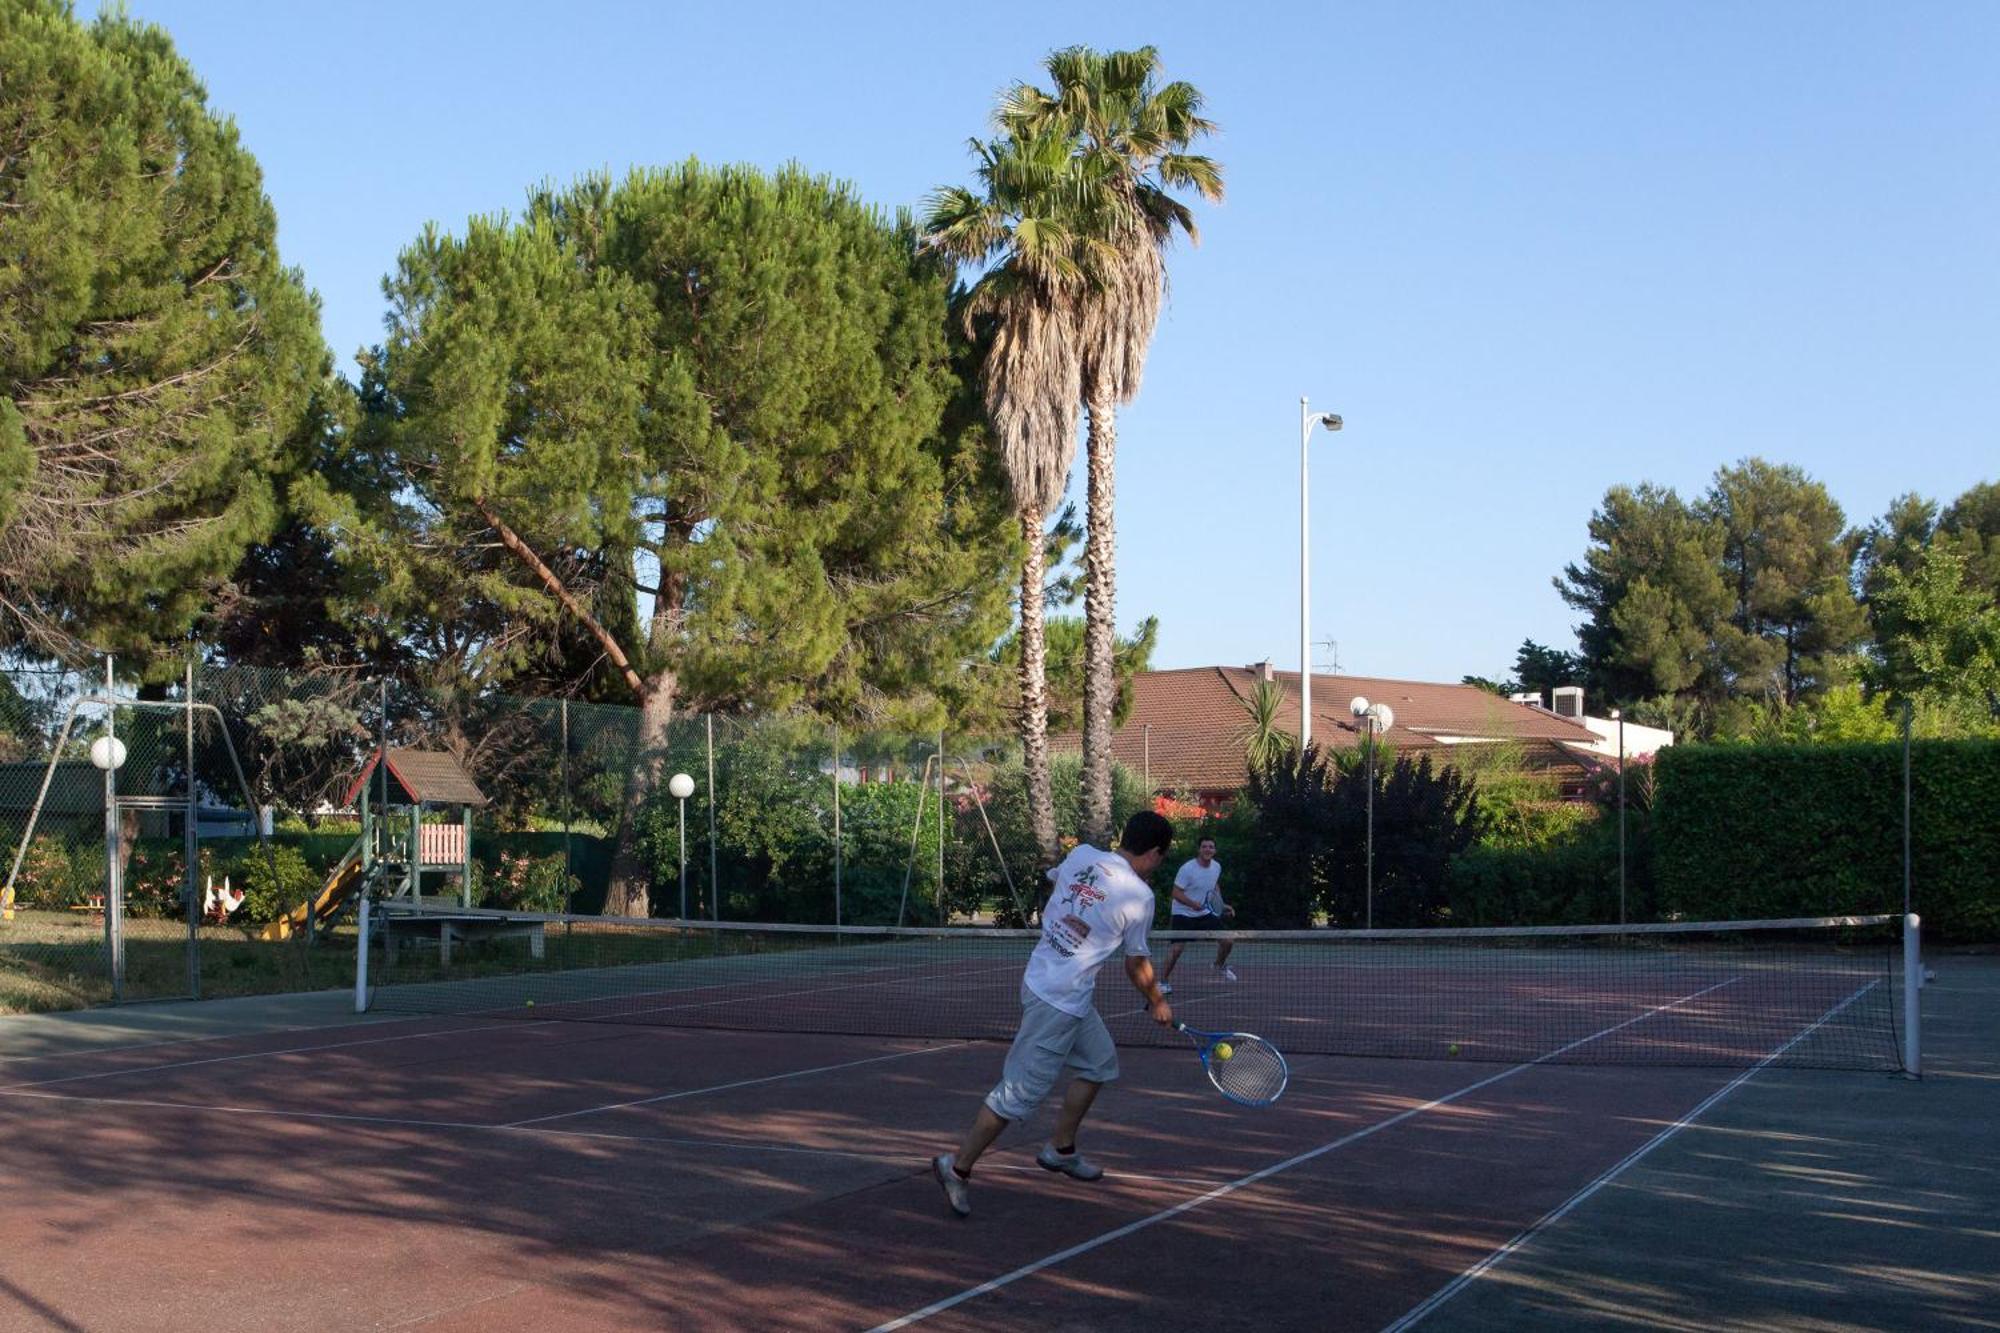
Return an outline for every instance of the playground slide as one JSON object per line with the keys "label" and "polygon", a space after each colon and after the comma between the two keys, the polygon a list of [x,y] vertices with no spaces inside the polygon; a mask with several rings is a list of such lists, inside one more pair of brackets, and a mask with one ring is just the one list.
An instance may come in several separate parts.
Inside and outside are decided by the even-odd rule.
{"label": "playground slide", "polygon": [[332,919],[345,904],[348,897],[364,879],[359,840],[336,867],[314,899],[264,927],[260,934],[263,940],[284,940],[306,930],[309,912],[312,919],[323,922]]}

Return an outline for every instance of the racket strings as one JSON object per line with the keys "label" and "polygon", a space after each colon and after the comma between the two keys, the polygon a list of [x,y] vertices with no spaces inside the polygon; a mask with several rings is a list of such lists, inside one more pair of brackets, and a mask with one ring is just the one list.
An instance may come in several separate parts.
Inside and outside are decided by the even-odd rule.
{"label": "racket strings", "polygon": [[1263,1103],[1274,1101],[1283,1092],[1288,1080],[1288,1069],[1282,1057],[1274,1047],[1260,1039],[1239,1036],[1235,1039],[1233,1057],[1227,1060],[1211,1058],[1206,1061],[1207,1069],[1216,1087],[1227,1096],[1244,1102]]}

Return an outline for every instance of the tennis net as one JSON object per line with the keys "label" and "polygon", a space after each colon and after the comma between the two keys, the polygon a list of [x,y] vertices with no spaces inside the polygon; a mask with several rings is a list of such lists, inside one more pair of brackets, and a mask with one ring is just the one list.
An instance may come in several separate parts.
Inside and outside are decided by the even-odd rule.
{"label": "tennis net", "polygon": [[[1176,943],[1187,947],[1173,977],[1175,1015],[1192,1026],[1259,1033],[1289,1053],[1525,1062],[1898,1069],[1899,917],[1869,916],[1724,923],[1501,929],[1154,932],[1151,945],[1157,967]],[[388,1012],[898,1037],[1010,1040],[1016,1027],[1021,973],[1039,932],[968,927],[921,929],[706,923],[375,906],[356,984],[361,1003]],[[1115,959],[1098,975],[1098,1007],[1121,1045],[1179,1045],[1186,1039],[1150,1023]],[[1233,939],[1232,983],[1213,964],[1218,942]]]}

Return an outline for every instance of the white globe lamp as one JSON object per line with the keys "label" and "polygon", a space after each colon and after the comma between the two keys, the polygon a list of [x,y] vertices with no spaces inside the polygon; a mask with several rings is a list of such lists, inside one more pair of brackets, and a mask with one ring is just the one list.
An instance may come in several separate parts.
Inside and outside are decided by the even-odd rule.
{"label": "white globe lamp", "polygon": [[123,741],[113,736],[101,736],[92,742],[89,751],[90,762],[99,769],[105,771],[115,771],[123,766],[127,756],[127,749]]}

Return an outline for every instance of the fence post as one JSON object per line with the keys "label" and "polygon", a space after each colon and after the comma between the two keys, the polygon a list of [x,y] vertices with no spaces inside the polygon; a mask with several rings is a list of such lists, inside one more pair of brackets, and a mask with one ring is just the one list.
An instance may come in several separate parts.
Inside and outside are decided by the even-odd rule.
{"label": "fence post", "polygon": [[719,920],[719,904],[720,892],[716,836],[716,809],[713,722],[713,712],[706,714],[706,758],[708,785],[707,790],[709,845],[711,868],[710,893],[712,920]]}
{"label": "fence post", "polygon": [[198,803],[195,764],[194,717],[194,665],[191,657],[185,669],[185,779],[187,784],[184,837],[186,922],[187,926],[187,977],[190,998],[200,998],[200,947],[198,926],[204,908],[199,879]]}
{"label": "fence post", "polygon": [[1906,1074],[1913,1078],[1921,1078],[1921,993],[1924,975],[1920,943],[1920,917],[1913,913],[1904,915],[1903,954],[1903,991],[1904,1045],[1903,1060]]}
{"label": "fence post", "polygon": [[1627,925],[1627,814],[1625,727],[1621,708],[1612,713],[1618,724],[1618,805],[1619,827],[1619,925]]}
{"label": "fence post", "polygon": [[566,914],[574,913],[574,893],[568,887],[574,879],[572,840],[572,819],[568,764],[569,752],[569,721],[568,698],[560,700],[560,744],[559,765],[564,841],[565,879],[566,892],[564,909]]}
{"label": "fence post", "polygon": [[939,817],[937,923],[941,926],[947,924],[946,904],[945,849],[947,834],[945,786],[946,768],[945,733],[941,726],[938,735],[938,797]]}
{"label": "fence post", "polygon": [[106,954],[114,1003],[122,1001],[124,974],[122,877],[119,856],[120,831],[117,799],[115,730],[114,659],[109,653],[105,657],[105,690],[106,710],[104,734],[107,744],[104,784],[107,875],[104,909]]}
{"label": "fence post", "polygon": [[836,722],[832,729],[833,740],[832,793],[834,828],[834,914],[836,927],[842,926],[843,906],[842,900],[844,856],[841,807],[842,763],[840,728]]}
{"label": "fence post", "polygon": [[1902,829],[1903,912],[1907,916],[1912,910],[1912,810],[1911,749],[1913,706],[1910,700],[1905,699],[1902,711],[1902,776],[1903,780]]}

